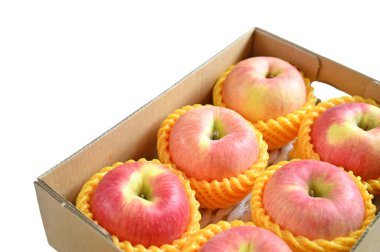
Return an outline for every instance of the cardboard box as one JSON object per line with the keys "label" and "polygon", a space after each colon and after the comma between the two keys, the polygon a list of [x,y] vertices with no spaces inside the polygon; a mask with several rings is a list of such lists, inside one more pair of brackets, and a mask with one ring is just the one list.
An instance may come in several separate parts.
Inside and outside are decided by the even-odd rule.
{"label": "cardboard box", "polygon": [[[49,244],[57,250],[73,252],[120,251],[112,242],[108,233],[83,215],[75,207],[75,199],[82,185],[93,174],[105,166],[110,165],[118,161],[124,161],[144,157],[148,159],[156,158],[156,136],[158,128],[166,116],[176,109],[188,104],[203,103],[212,103],[212,89],[217,77],[231,65],[245,58],[262,55],[279,57],[298,67],[311,79],[326,83],[350,94],[374,99],[380,102],[380,86],[379,82],[333,61],[280,38],[261,29],[255,28],[245,34],[208,61],[178,82],[166,91],[80,150],[50,170],[38,177],[34,183],[42,219]],[[380,235],[380,223],[378,215],[353,251],[380,251],[380,239],[375,238]]]}

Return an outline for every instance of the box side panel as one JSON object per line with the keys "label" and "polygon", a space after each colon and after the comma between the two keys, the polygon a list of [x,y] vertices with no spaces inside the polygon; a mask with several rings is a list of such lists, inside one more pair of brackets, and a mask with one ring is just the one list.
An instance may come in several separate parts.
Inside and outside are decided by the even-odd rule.
{"label": "box side panel", "polygon": [[261,29],[256,29],[254,35],[254,41],[253,56],[268,56],[277,57],[287,61],[298,68],[300,70],[309,78],[312,80],[316,79],[318,75],[319,67],[320,62],[319,61],[318,55],[308,50],[279,37]]}
{"label": "box side panel", "polygon": [[367,84],[365,89],[364,92],[363,96],[367,98],[370,98],[377,101],[379,104],[380,102],[380,82],[376,80],[373,80],[368,83]]}
{"label": "box side panel", "polygon": [[36,182],[35,183],[35,187],[41,215],[48,241],[50,245],[58,251],[63,252],[121,252],[121,250],[114,245],[110,239],[108,239],[98,231],[89,225],[84,225],[83,221],[76,216],[67,208],[62,204],[61,204]]}
{"label": "box side panel", "polygon": [[188,104],[203,103],[211,103],[212,88],[218,76],[232,64],[250,56],[252,52],[252,31],[243,36],[203,65],[194,71],[158,97],[84,148],[38,179],[43,181],[59,194],[73,203],[76,196],[84,182],[92,175],[105,166],[110,165],[118,161],[125,161],[131,158],[135,159],[142,158],[150,159],[156,157],[156,135],[160,125],[166,116],[171,113],[176,109]]}
{"label": "box side panel", "polygon": [[359,252],[376,252],[380,251],[380,238],[379,240],[380,232],[380,218],[378,214],[377,217],[373,223],[369,226],[365,234],[353,249],[352,251]]}
{"label": "box side panel", "polygon": [[343,91],[352,95],[358,95],[376,100],[380,103],[380,84],[375,80],[356,71],[335,62],[327,58],[320,56],[321,64],[319,73],[318,80],[322,82],[327,83]]}
{"label": "box side panel", "polygon": [[315,80],[329,84],[343,91],[352,95],[359,95],[364,97],[373,99],[380,103],[380,83],[375,80],[356,71],[315,53],[261,29],[256,29],[254,33],[254,41],[253,56],[271,56],[281,58],[291,63],[304,72],[307,77],[314,81]]}

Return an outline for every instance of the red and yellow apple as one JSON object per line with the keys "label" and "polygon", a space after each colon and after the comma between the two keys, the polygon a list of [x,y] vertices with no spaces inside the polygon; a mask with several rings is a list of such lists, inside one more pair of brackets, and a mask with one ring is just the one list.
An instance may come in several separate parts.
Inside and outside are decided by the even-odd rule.
{"label": "red and yellow apple", "polygon": [[314,147],[314,151],[319,154],[321,160],[343,167],[347,170],[351,170],[356,175],[365,180],[372,179],[376,179],[380,177],[380,108],[370,104],[356,103],[346,103],[335,106],[325,111],[316,119],[311,127],[311,142]]}
{"label": "red and yellow apple", "polygon": [[360,229],[365,216],[365,211],[364,202],[359,189],[349,174],[342,169],[329,163],[316,160],[302,160],[291,162],[286,164],[276,171],[269,179],[265,187],[263,195],[263,207],[273,222],[278,224],[282,229],[289,230],[294,236],[304,236],[311,240],[318,239],[326,239],[328,240],[347,235],[356,230]]}
{"label": "red and yellow apple", "polygon": [[229,229],[223,231],[213,237],[209,240],[201,247],[200,252],[254,252],[291,252],[290,248],[288,247],[286,243],[277,236],[271,232],[259,227],[249,226],[240,226],[238,227],[233,227]]}
{"label": "red and yellow apple", "polygon": [[251,122],[256,122],[260,120],[265,121],[269,119],[274,119],[280,116],[284,116],[302,107],[306,102],[307,96],[306,87],[303,78],[296,68],[287,62],[278,58],[272,57],[253,57],[239,62],[231,71],[225,79],[222,92],[223,102],[227,107],[236,111]]}
{"label": "red and yellow apple", "polygon": [[202,106],[190,110],[183,114],[176,122],[170,131],[169,144],[169,152],[173,163],[188,176],[200,180],[210,181],[215,179],[220,181],[224,178],[235,176],[249,168],[258,159],[259,151],[258,143],[252,126],[240,115],[234,111],[226,108],[213,106]]}
{"label": "red and yellow apple", "polygon": [[93,219],[95,220],[112,235],[116,235],[121,241],[128,241],[133,245],[141,244],[147,247],[152,245],[159,246],[165,244],[169,244],[180,237],[186,230],[190,216],[189,200],[187,198],[186,192],[178,177],[172,172],[160,164],[144,162],[136,162],[132,163],[126,163],[119,166],[107,173],[99,183],[91,198],[91,202],[90,209],[93,214]]}

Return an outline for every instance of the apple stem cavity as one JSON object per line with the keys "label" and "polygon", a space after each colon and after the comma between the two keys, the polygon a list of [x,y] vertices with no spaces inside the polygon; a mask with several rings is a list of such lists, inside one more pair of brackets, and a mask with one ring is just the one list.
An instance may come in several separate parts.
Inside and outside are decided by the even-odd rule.
{"label": "apple stem cavity", "polygon": [[314,198],[320,197],[324,197],[325,195],[323,194],[325,193],[317,189],[314,184],[310,184],[312,185],[309,185],[308,194],[311,197],[316,197]]}
{"label": "apple stem cavity", "polygon": [[325,181],[321,178],[316,178],[311,181],[308,186],[308,194],[310,197],[319,198],[327,198],[332,190],[333,189],[333,185],[332,184]]}
{"label": "apple stem cavity", "polygon": [[137,196],[143,199],[148,201],[152,201],[153,200],[152,197],[152,192],[151,188],[147,184],[143,183],[136,193]]}
{"label": "apple stem cavity", "polygon": [[365,131],[369,131],[377,127],[378,125],[375,120],[371,120],[371,118],[364,116],[365,117],[361,117],[361,118],[357,124],[359,128],[360,128]]}
{"label": "apple stem cavity", "polygon": [[266,78],[270,78],[268,79],[276,77],[276,74],[270,73],[269,72],[266,76]]}
{"label": "apple stem cavity", "polygon": [[219,120],[215,119],[214,124],[213,122],[210,138],[212,140],[217,140],[221,139],[224,135],[223,129]]}
{"label": "apple stem cavity", "polygon": [[269,79],[277,77],[280,73],[281,72],[276,72],[270,71],[264,76],[268,79]]}

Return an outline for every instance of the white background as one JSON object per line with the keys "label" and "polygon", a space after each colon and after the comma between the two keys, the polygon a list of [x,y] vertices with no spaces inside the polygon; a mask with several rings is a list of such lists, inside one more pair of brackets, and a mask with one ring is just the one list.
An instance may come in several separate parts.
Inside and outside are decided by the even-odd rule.
{"label": "white background", "polygon": [[260,27],[375,78],[380,79],[380,66],[379,8],[369,1],[360,1],[359,5],[346,1],[317,1],[313,3],[305,1],[230,1],[189,1],[185,3],[178,1],[137,1],[133,3],[125,1],[14,1],[0,2],[0,101],[1,193],[1,236],[0,251],[55,251],[47,244],[32,182],[41,174],[76,151],[160,93],[218,52],[252,27]]}

